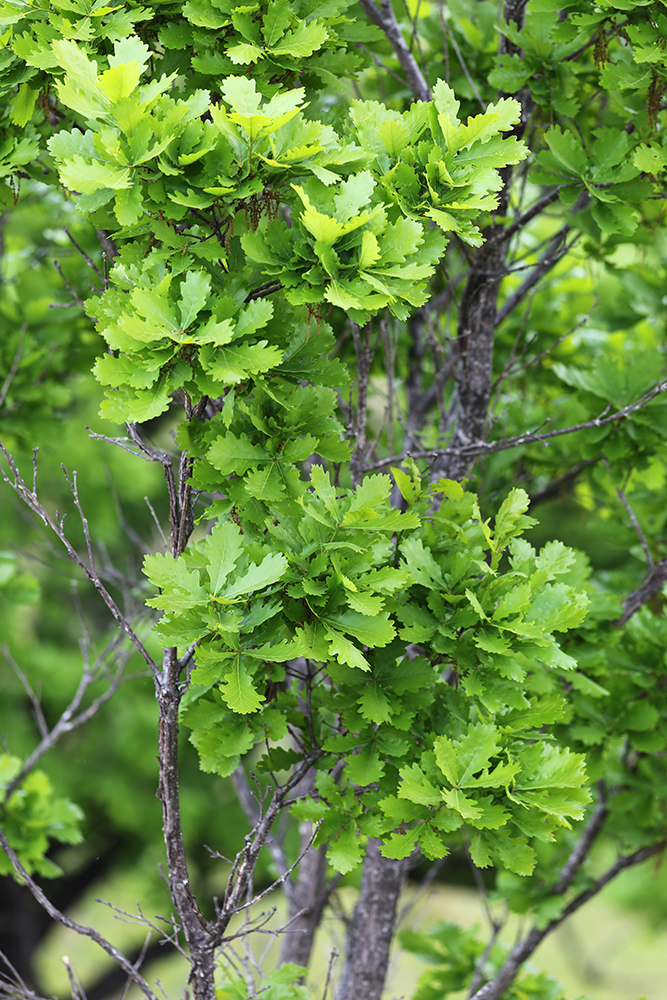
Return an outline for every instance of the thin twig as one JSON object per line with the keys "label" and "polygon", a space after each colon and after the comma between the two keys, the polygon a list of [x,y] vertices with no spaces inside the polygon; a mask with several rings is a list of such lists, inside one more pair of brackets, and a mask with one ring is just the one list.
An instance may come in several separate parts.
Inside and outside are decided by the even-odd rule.
{"label": "thin twig", "polygon": [[545,937],[552,932],[571,915],[597,894],[622,871],[636,865],[665,850],[666,842],[662,841],[658,843],[638,850],[629,855],[622,856],[588,888],[575,897],[562,911],[560,915],[543,928],[533,927],[522,941],[517,944],[508,957],[493,981],[487,983],[472,996],[469,1000],[500,1000],[515,977],[519,969],[530,957]]}
{"label": "thin twig", "polygon": [[[611,414],[607,414],[606,410],[592,420],[543,433],[527,432],[512,437],[491,442],[480,441],[454,448],[426,450],[415,456],[419,458],[437,459],[451,455],[459,455],[469,457],[492,454],[529,444],[546,442],[551,439],[585,430],[597,428],[621,421],[644,407],[655,398],[667,390],[667,380],[659,383],[651,390],[632,403]],[[395,455],[366,467],[368,472],[400,463],[405,455]]]}
{"label": "thin twig", "polygon": [[620,618],[612,623],[617,627],[621,627],[639,610],[649,601],[658,595],[667,581],[667,557],[665,557],[652,568],[639,588],[630,594],[623,602],[623,612]]}
{"label": "thin twig", "polygon": [[63,272],[59,261],[55,260],[53,262],[54,266],[74,301],[73,303],[85,309],[85,304],[76,291],[72,287]]}
{"label": "thin twig", "polygon": [[372,0],[359,0],[361,7],[373,23],[383,31],[392,46],[412,91],[418,101],[430,101],[432,97],[429,87],[413,55],[405,41],[398,25],[390,0],[380,0],[379,6]]}
{"label": "thin twig", "polygon": [[333,947],[330,956],[328,965],[327,974],[325,982],[321,1000],[325,1000],[328,992],[331,980],[332,972],[335,961],[339,957],[335,947]]}
{"label": "thin twig", "polygon": [[9,467],[10,475],[0,466],[0,474],[4,480],[22,500],[59,539],[73,562],[80,567],[101,596],[108,609],[140,653],[156,678],[160,677],[160,671],[152,658],[105,586],[94,566],[89,566],[73,547],[63,529],[62,518],[59,522],[53,518],[39,500],[36,491],[36,473],[37,467],[36,454],[33,458],[33,487],[32,492],[23,480],[13,457],[0,441],[0,451]]}
{"label": "thin twig", "polygon": [[24,324],[19,333],[17,346],[11,367],[0,391],[0,407],[2,407],[10,387],[18,370],[22,353],[25,334],[28,326]]}
{"label": "thin twig", "polygon": [[638,521],[623,489],[618,486],[617,494],[626,511],[633,528],[639,539],[640,543],[645,555],[650,569],[653,569],[655,564],[645,535]]}
{"label": "thin twig", "polygon": [[4,831],[0,828],[0,845],[7,855],[16,873],[42,908],[50,918],[82,936],[89,937],[111,957],[127,974],[149,1000],[158,1000],[147,983],[134,967],[120,951],[93,928],[87,927],[72,920],[54,906],[41,889],[34,881],[25,869],[5,836]]}
{"label": "thin twig", "polygon": [[560,873],[556,882],[551,891],[554,896],[563,895],[572,883],[588,854],[594,841],[604,825],[608,814],[607,799],[603,781],[598,781],[598,801],[580,837]]}
{"label": "thin twig", "polygon": [[[84,648],[84,667],[80,681],[71,700],[52,729],[44,731],[43,715],[40,725],[41,741],[24,762],[19,772],[7,786],[4,793],[3,804],[7,803],[16,790],[42,757],[55,746],[63,736],[84,724],[96,715],[104,704],[113,696],[123,683],[138,675],[125,676],[124,669],[131,654],[130,650],[118,651],[118,668],[106,691],[99,695],[87,708],[80,710],[85,694],[90,686],[98,680],[100,670],[109,654],[114,653],[124,637],[120,636],[111,641],[92,667],[87,661],[87,656]],[[5,646],[2,652],[16,674],[21,678],[27,693],[32,698],[23,674],[10,656],[9,651]]]}
{"label": "thin twig", "polygon": [[84,259],[88,265],[95,273],[104,286],[104,277],[98,268],[90,257],[74,238],[69,230],[67,226],[63,225],[63,229],[70,241]]}

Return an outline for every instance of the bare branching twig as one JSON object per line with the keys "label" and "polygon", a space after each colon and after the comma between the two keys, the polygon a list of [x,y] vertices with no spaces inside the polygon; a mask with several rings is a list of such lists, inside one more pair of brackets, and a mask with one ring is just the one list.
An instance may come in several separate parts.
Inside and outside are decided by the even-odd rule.
{"label": "bare branching twig", "polygon": [[72,920],[55,907],[25,869],[5,836],[4,831],[0,828],[0,845],[8,857],[16,873],[29,890],[35,899],[52,920],[73,931],[92,940],[102,948],[123,970],[149,1000],[158,1000],[147,983],[137,970],[121,952],[97,931],[93,928],[82,925]]}
{"label": "bare branching twig", "polygon": [[[159,669],[125,616],[104,584],[94,564],[87,563],[74,548],[64,531],[63,524],[64,518],[53,518],[39,499],[36,492],[37,466],[36,451],[33,457],[33,488],[28,487],[21,475],[12,455],[8,452],[1,442],[0,451],[4,458],[9,470],[9,474],[0,466],[0,474],[4,480],[20,498],[56,536],[65,548],[71,560],[80,567],[101,596],[108,609],[139,652],[155,676],[159,676]],[[87,522],[80,505],[77,494],[74,498],[80,514],[87,542],[90,546],[90,539]]]}

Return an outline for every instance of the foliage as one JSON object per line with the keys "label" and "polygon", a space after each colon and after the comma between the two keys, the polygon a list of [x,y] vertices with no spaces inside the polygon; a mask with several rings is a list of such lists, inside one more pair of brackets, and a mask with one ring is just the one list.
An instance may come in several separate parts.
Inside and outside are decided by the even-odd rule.
{"label": "foliage", "polygon": [[[539,940],[600,887],[587,856],[602,830],[618,844],[623,867],[664,849],[667,788],[664,761],[664,622],[658,597],[666,577],[662,190],[667,167],[661,101],[667,82],[663,9],[643,0],[594,6],[585,0],[508,3],[496,43],[496,4],[416,5],[408,20],[389,4],[361,3],[365,17],[348,1],[264,0],[247,7],[211,0],[108,6],[87,0],[3,0],[1,195],[7,214],[0,311],[12,329],[1,345],[0,417],[7,446],[28,453],[81,396],[101,393],[100,418],[123,428],[111,442],[166,473],[168,543],[155,537],[122,573],[96,558],[76,479],[66,480],[80,524],[71,535],[88,557],[72,556],[135,647],[113,642],[84,676],[86,697],[95,698],[103,679],[113,697],[132,655],[154,674],[160,720],[160,782],[172,903],[189,947],[197,999],[214,996],[212,956],[251,890],[261,849],[269,847],[281,881],[291,885],[296,842],[351,880],[377,843],[388,872],[417,854],[433,862],[464,849],[477,869],[493,867],[508,906],[535,919],[520,960],[451,926],[403,942],[440,963],[418,988],[416,999],[474,987],[481,997],[560,998],[560,988],[542,976],[517,972]],[[177,709],[204,772],[234,783],[251,826],[214,917],[204,917],[190,890],[173,767],[178,745]],[[55,796],[45,774],[32,770],[3,804],[3,834],[26,870],[55,875],[47,839],[76,843],[77,808]],[[14,601],[27,622],[39,583],[5,552],[0,554],[0,609]],[[29,485],[6,452],[6,481],[66,546],[64,525]],[[262,997],[305,997],[302,962],[286,961],[261,982]],[[153,531],[134,472],[125,471],[120,497],[149,534]],[[94,541],[123,546],[102,504],[91,519]],[[594,535],[606,524],[619,549],[616,564],[603,567]],[[71,243],[62,273],[69,301],[46,264],[66,236]],[[247,970],[217,995],[244,997],[254,979]],[[21,232],[41,197],[42,227]],[[20,772],[21,760],[6,755],[7,783]],[[158,482],[144,467],[145,489],[155,500]],[[144,827],[144,811],[124,827]],[[123,661],[115,681],[108,663]]]}

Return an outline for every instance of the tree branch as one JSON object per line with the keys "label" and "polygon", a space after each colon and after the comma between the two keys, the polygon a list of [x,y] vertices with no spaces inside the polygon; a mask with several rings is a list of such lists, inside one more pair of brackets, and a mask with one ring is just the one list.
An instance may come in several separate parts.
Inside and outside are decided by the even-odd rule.
{"label": "tree branch", "polygon": [[621,856],[592,886],[575,897],[563,910],[559,916],[553,920],[544,928],[540,929],[534,926],[523,941],[514,948],[494,980],[487,983],[472,996],[469,1000],[500,1000],[508,986],[512,983],[521,965],[528,960],[545,937],[552,932],[570,916],[597,894],[624,869],[637,865],[665,849],[666,842],[662,841],[657,844],[642,848],[629,855]]}
{"label": "tree branch", "polygon": [[[544,442],[554,438],[584,430],[597,428],[621,421],[644,407],[653,399],[667,390],[667,380],[659,383],[651,390],[634,402],[611,414],[605,415],[606,411],[590,421],[547,432],[528,432],[508,438],[490,442],[479,441],[457,447],[451,447],[420,452],[415,458],[421,459],[428,458],[434,460],[451,455],[467,457],[492,454],[528,444]],[[372,471],[399,463],[404,459],[405,455],[395,455],[368,466],[366,471]]]}
{"label": "tree branch", "polygon": [[[0,441],[0,450],[10,470],[10,477],[1,466],[0,474],[4,480],[20,498],[58,538],[65,548],[72,561],[81,568],[100,595],[113,616],[142,656],[156,678],[160,675],[159,669],[104,585],[94,565],[89,566],[73,547],[63,530],[63,519],[54,520],[38,499],[36,489],[37,466],[36,461],[36,450],[33,456],[33,487],[31,491],[22,478],[13,458]],[[84,534],[87,530],[87,524],[79,507],[84,523]]]}
{"label": "tree branch", "polygon": [[641,585],[626,598],[623,603],[623,612],[620,618],[612,622],[616,627],[620,628],[639,610],[648,602],[658,595],[667,581],[667,557],[665,557],[652,568]]}
{"label": "tree branch", "polygon": [[552,238],[549,248],[540,260],[534,267],[518,289],[510,297],[497,313],[495,322],[497,326],[513,313],[526,295],[542,278],[557,265],[570,250],[574,243],[564,245],[570,226],[565,226]]}
{"label": "tree branch", "polygon": [[113,945],[94,929],[77,923],[58,910],[50,901],[24,868],[8,841],[2,829],[0,829],[0,845],[10,859],[16,873],[27,887],[37,902],[53,920],[83,936],[91,938],[120,966],[127,975],[139,988],[149,1000],[159,1000],[131,962]]}
{"label": "tree branch", "polygon": [[432,99],[430,89],[420,69],[416,60],[404,39],[397,22],[390,0],[381,0],[379,8],[373,0],[359,0],[361,7],[371,20],[386,36],[392,46],[410,87],[417,100],[427,102]]}
{"label": "tree branch", "polygon": [[[124,679],[124,669],[131,653],[130,649],[118,653],[118,668],[107,689],[86,708],[79,711],[86,691],[98,678],[99,673],[103,668],[106,655],[115,651],[123,637],[118,637],[112,641],[98,658],[93,668],[88,661],[87,649],[84,645],[84,669],[75,694],[51,730],[42,731],[42,738],[39,744],[27,758],[16,777],[7,785],[2,802],[6,804],[25,778],[45,753],[52,749],[61,737],[89,721],[120,687]],[[31,700],[37,709],[36,698],[23,673],[11,659],[9,651],[6,646],[2,652],[21,680]]]}

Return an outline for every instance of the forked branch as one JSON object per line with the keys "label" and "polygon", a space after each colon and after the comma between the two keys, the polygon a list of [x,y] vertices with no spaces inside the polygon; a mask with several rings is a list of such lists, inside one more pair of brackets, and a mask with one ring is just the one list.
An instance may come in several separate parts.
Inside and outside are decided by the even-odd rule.
{"label": "forked branch", "polygon": [[117,948],[93,928],[82,925],[72,920],[55,907],[27,872],[21,863],[8,841],[2,829],[0,829],[0,845],[9,858],[16,873],[29,890],[38,903],[53,920],[83,936],[88,937],[97,944],[121,967],[128,977],[142,992],[150,1000],[159,1000],[137,969]]}
{"label": "forked branch", "polygon": [[[148,665],[155,677],[159,676],[159,669],[123,613],[102,581],[92,559],[90,564],[81,557],[69,540],[63,529],[64,518],[53,518],[38,498],[36,488],[37,471],[36,452],[33,457],[33,488],[29,488],[23,479],[13,457],[0,442],[0,452],[3,456],[9,469],[10,475],[0,465],[0,473],[5,481],[21,499],[58,538],[75,564],[80,567],[99,593],[110,612]],[[81,508],[75,484],[68,479],[81,519],[88,545],[90,538],[87,521]]]}

